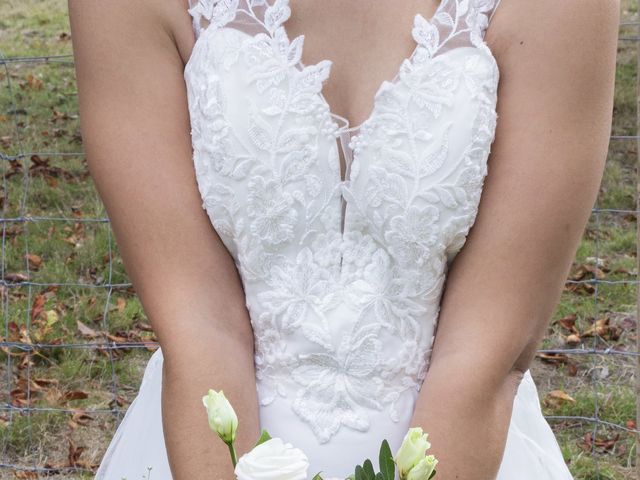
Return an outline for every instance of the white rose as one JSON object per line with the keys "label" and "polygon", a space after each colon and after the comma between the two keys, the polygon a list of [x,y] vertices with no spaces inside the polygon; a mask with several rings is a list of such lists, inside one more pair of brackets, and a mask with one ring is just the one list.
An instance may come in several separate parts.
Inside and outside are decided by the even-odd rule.
{"label": "white rose", "polygon": [[302,450],[295,448],[290,443],[285,443],[279,438],[272,438],[257,446],[240,457],[234,470],[238,480],[307,480],[307,473],[309,466],[308,459]]}

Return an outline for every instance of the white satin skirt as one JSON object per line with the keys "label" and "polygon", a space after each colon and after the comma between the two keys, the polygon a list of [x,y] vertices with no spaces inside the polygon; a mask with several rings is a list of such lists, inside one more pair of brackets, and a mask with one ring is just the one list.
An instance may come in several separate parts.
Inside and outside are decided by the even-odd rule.
{"label": "white satin skirt", "polygon": [[[146,367],[139,391],[119,425],[103,457],[95,478],[97,480],[147,480],[173,480],[169,467],[163,434],[161,410],[162,366],[163,362],[162,349],[158,348],[151,357]],[[569,480],[574,479],[564,461],[556,438],[541,410],[537,389],[529,371],[527,371],[519,387],[514,403],[505,450],[497,480]],[[294,413],[288,414],[284,408],[269,405],[260,411],[261,428],[266,428],[272,436],[282,436],[274,429],[278,425],[288,433],[286,440],[304,451],[310,459],[309,477],[322,470],[324,477],[336,476],[343,477],[353,472],[352,467],[370,457],[376,466],[380,440],[374,435],[364,435],[360,432],[350,432],[348,428],[345,435],[354,435],[359,437],[357,451],[354,442],[331,441],[314,450],[307,441],[294,441],[289,422],[296,421]],[[392,431],[385,427],[386,433],[383,438],[387,438],[393,451],[399,446],[408,426],[401,424]],[[366,448],[371,455],[362,457],[362,438],[374,438]],[[353,453],[345,445],[354,445]]]}

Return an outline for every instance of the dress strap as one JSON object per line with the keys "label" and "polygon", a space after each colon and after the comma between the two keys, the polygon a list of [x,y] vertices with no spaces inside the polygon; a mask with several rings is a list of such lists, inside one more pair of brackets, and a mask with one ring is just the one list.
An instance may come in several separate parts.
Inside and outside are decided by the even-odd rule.
{"label": "dress strap", "polygon": [[500,4],[501,0],[494,0],[494,4],[492,8],[491,9],[488,20],[489,25],[491,21]]}
{"label": "dress strap", "polygon": [[[233,18],[239,7],[239,0],[188,0],[189,6],[188,11],[192,17],[193,28],[196,38],[198,38],[203,29],[212,24],[215,26],[221,26]],[[245,0],[251,3],[259,3],[258,0]]]}
{"label": "dress strap", "polygon": [[188,11],[191,16],[192,20],[192,25],[195,36],[197,39],[200,35],[202,26],[201,22],[202,14],[198,8],[199,0],[188,0],[188,4],[189,6]]}
{"label": "dress strap", "polygon": [[420,54],[416,59],[419,63],[424,58],[430,58],[447,52],[460,47],[475,46],[484,50],[488,50],[488,46],[484,42],[485,32],[501,0],[441,0],[433,19],[429,21],[418,15],[414,26],[413,35],[416,41],[423,47],[427,54]]}
{"label": "dress strap", "polygon": [[[416,28],[416,34],[422,37],[418,42],[428,41],[430,50],[443,52],[455,47],[470,44],[480,45],[485,31],[502,0],[441,0],[432,21],[426,21],[423,16]],[[188,0],[190,13],[196,38],[200,36],[201,31],[209,26],[216,28],[228,25],[248,33],[262,31],[274,25],[283,23],[290,14],[289,0]]]}

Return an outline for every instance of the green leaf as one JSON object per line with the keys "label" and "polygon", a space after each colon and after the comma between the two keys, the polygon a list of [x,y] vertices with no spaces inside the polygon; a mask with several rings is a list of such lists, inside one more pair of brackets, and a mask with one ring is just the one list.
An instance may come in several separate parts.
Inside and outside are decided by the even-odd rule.
{"label": "green leaf", "polygon": [[314,480],[323,480],[321,476],[320,475],[321,472],[319,472],[311,479]]}
{"label": "green leaf", "polygon": [[254,447],[259,445],[270,439],[271,439],[271,437],[267,431],[263,429],[259,438]]}
{"label": "green leaf", "polygon": [[356,466],[355,473],[356,480],[367,480],[366,474],[361,466],[357,465],[359,466]]}
{"label": "green leaf", "polygon": [[369,459],[366,459],[363,465],[363,470],[365,471],[368,480],[375,480],[375,474],[372,463]]}
{"label": "green leaf", "polygon": [[374,480],[385,480],[385,479],[384,475],[380,472],[381,473],[377,473],[377,475],[376,475]]}
{"label": "green leaf", "polygon": [[384,439],[381,444],[379,456],[379,464],[380,470],[385,480],[395,480],[395,464],[388,441]]}

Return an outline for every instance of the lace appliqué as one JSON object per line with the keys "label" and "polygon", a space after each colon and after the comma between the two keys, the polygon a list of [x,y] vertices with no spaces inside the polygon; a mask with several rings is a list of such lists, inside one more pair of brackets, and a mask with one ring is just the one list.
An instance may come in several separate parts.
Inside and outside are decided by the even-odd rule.
{"label": "lace appliqu\u00e9", "polygon": [[[447,266],[462,247],[475,219],[496,124],[497,65],[482,37],[496,0],[442,0],[432,20],[416,15],[412,32],[417,48],[402,64],[396,78],[380,85],[371,115],[347,144],[352,158],[349,178],[341,179],[337,139],[344,133],[320,93],[332,67],[328,59],[309,66],[300,65],[304,36],[289,39],[283,24],[292,14],[287,0],[193,0],[190,10],[198,38],[185,71],[192,127],[193,157],[202,204],[218,234],[233,257],[242,278],[254,333],[257,388],[263,407],[279,399],[290,402],[292,411],[308,424],[321,444],[330,440],[343,426],[365,432],[370,426],[370,412],[386,409],[391,419],[399,421],[398,403],[403,395],[417,395],[426,376]],[[465,107],[470,124],[454,123],[451,113]]]}

